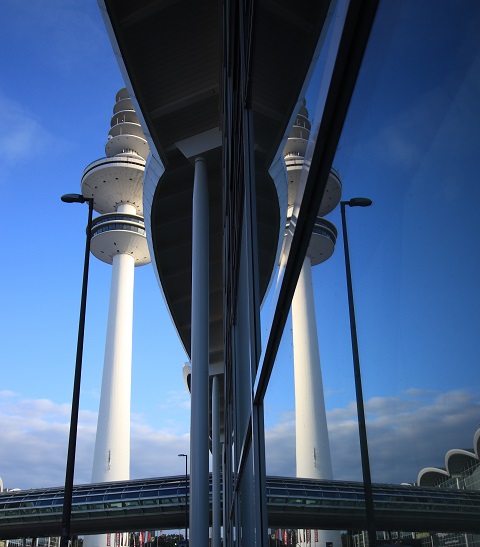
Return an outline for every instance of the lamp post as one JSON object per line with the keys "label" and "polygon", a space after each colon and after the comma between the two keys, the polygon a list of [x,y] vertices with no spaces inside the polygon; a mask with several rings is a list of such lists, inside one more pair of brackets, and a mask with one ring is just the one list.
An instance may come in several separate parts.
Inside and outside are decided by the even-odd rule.
{"label": "lamp post", "polygon": [[367,198],[353,198],[348,201],[341,201],[341,210],[347,283],[351,338],[353,359],[358,421],[360,446],[364,491],[367,525],[367,529],[370,547],[376,547],[376,533],[372,487],[369,459],[365,417],[358,347],[353,295],[347,232],[345,212],[345,206],[356,207],[366,207],[372,205],[372,201]]}
{"label": "lamp post", "polygon": [[188,527],[188,503],[187,499],[188,481],[188,457],[187,455],[182,453],[183,454],[178,454],[178,457],[184,457],[185,459],[185,545],[188,545],[187,541],[188,541],[187,533]]}
{"label": "lamp post", "polygon": [[66,203],[83,203],[87,202],[89,207],[85,251],[83,278],[81,300],[77,344],[76,361],[74,379],[70,426],[65,481],[62,517],[60,547],[68,547],[70,537],[70,533],[73,487],[78,420],[81,376],[85,320],[87,290],[90,249],[91,229],[93,210],[93,198],[87,198],[80,194],[66,194],[61,197],[62,201]]}

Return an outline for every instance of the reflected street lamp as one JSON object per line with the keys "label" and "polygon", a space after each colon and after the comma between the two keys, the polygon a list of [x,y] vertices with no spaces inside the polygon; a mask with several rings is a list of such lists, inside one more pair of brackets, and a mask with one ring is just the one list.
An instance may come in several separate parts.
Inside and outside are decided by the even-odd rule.
{"label": "reflected street lamp", "polygon": [[346,270],[351,337],[354,371],[360,445],[364,490],[365,504],[367,524],[367,529],[370,547],[376,547],[376,531],[374,515],[374,507],[368,449],[366,426],[361,378],[359,357],[356,328],[352,285],[347,232],[345,212],[345,206],[356,207],[366,207],[372,205],[372,200],[360,197],[340,202],[341,210]]}
{"label": "reflected street lamp", "polygon": [[87,198],[80,194],[66,194],[61,197],[62,201],[66,203],[83,203],[87,202],[89,207],[87,227],[82,290],[77,345],[75,372],[74,379],[69,437],[65,481],[61,530],[60,547],[67,547],[70,539],[70,533],[73,487],[76,445],[78,423],[79,403],[84,335],[86,304],[90,248],[92,216],[93,214],[93,198]]}
{"label": "reflected street lamp", "polygon": [[188,503],[187,499],[188,481],[188,456],[185,454],[178,454],[178,457],[184,457],[185,459],[185,545],[188,545],[187,528],[188,530]]}

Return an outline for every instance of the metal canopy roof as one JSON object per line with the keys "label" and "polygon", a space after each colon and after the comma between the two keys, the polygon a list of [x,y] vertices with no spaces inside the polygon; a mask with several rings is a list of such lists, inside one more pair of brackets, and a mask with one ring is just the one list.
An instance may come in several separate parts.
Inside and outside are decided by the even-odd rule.
{"label": "metal canopy roof", "polygon": [[[222,131],[223,87],[223,16],[224,2],[217,0],[156,0],[150,1],[104,0],[105,20],[119,53],[146,126],[145,130],[166,169],[158,182],[151,207],[150,226],[146,227],[152,241],[153,259],[169,309],[185,349],[190,354],[191,283],[191,237],[193,170],[192,164],[181,151],[183,141],[216,129]],[[255,148],[260,286],[262,295],[266,291],[274,264],[280,232],[285,225],[280,213],[276,189],[268,170],[289,128],[324,24],[330,1],[300,0],[295,3],[275,0],[258,0],[254,5],[253,66],[251,104],[253,116]],[[222,145],[221,132],[218,145],[203,153],[208,162],[210,203],[210,365],[223,364],[223,280]]]}

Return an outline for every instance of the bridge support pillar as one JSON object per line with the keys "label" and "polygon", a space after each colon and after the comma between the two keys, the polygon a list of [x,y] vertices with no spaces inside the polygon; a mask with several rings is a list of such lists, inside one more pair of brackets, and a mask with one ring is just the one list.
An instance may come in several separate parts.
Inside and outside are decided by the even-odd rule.
{"label": "bridge support pillar", "polygon": [[191,384],[190,495],[190,547],[203,547],[209,544],[209,221],[207,168],[205,158],[197,157],[195,161],[192,225],[192,297],[191,320],[191,361],[192,365]]}
{"label": "bridge support pillar", "polygon": [[221,501],[220,497],[221,457],[220,428],[220,382],[218,376],[214,375],[212,385],[212,492],[213,496],[212,511],[212,547],[221,547]]}

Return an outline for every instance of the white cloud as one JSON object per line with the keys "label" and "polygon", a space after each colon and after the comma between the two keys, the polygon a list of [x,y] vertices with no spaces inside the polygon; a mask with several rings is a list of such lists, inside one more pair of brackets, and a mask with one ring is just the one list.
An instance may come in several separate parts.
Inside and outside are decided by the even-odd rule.
{"label": "white cloud", "polygon": [[191,400],[190,396],[187,392],[185,388],[181,390],[171,390],[166,392],[162,398],[161,406],[164,408],[176,408],[190,409],[191,405]]}
{"label": "white cloud", "polygon": [[[473,447],[473,436],[479,425],[480,407],[478,403],[478,395],[463,391],[455,391],[435,394],[428,400],[420,404],[418,400],[412,402],[411,411],[392,414],[390,420],[373,419],[369,427],[370,445],[372,464],[372,475],[376,481],[414,482],[421,468],[428,466],[443,466],[445,453],[452,448]],[[386,397],[383,401],[383,408],[388,412],[389,401]],[[378,416],[382,416],[381,407],[377,406]]]}
{"label": "white cloud", "polygon": [[8,390],[0,390],[0,397],[2,398],[13,397],[17,395],[15,392]]}
{"label": "white cloud", "polygon": [[281,418],[281,422],[269,429],[265,431],[266,458],[267,462],[267,474],[277,476],[295,476],[295,418],[294,413],[284,413]]}
{"label": "white cloud", "polygon": [[[415,480],[420,469],[426,466],[443,466],[445,453],[452,448],[471,448],[474,433],[479,426],[480,408],[477,394],[459,390],[443,393],[430,393],[408,390],[406,397],[392,397],[376,398],[366,401],[370,458],[373,482],[411,482]],[[64,480],[66,451],[70,415],[69,406],[44,399],[28,399],[8,391],[0,391],[0,474],[7,488],[30,488],[62,485]],[[153,428],[143,417],[134,415],[131,421],[131,477],[135,478],[183,474],[184,466],[176,454],[189,452],[189,434],[177,434],[169,422],[168,428]],[[361,480],[361,473],[355,403],[351,403],[347,408],[331,410],[328,414],[330,441],[335,478],[346,480]],[[271,475],[295,476],[295,431],[294,414],[283,414],[279,423],[266,431],[267,473]],[[97,414],[87,411],[80,411],[75,480],[78,484],[90,481]]]}
{"label": "white cloud", "polygon": [[131,446],[131,478],[137,478],[161,476],[180,475],[184,473],[184,460],[179,458],[177,454],[184,453],[189,454],[189,434],[178,435],[166,430],[157,430],[149,426],[132,427]]}
{"label": "white cloud", "polygon": [[[0,474],[6,488],[26,488],[61,485],[64,481],[66,450],[70,414],[68,405],[58,404],[45,399],[22,399],[20,395],[0,392],[0,429],[1,433],[0,452]],[[91,444],[91,439],[94,433],[95,423],[90,412],[80,412],[78,468],[77,475],[85,472],[82,463],[86,445]]]}
{"label": "white cloud", "polygon": [[[365,402],[367,417],[367,431],[373,482],[414,482],[421,468],[428,466],[443,466],[445,453],[452,448],[472,448],[474,433],[480,425],[479,395],[460,390],[443,393],[430,392],[411,388],[401,397],[373,398]],[[335,409],[327,413],[334,477],[343,480],[361,480],[361,472],[356,405],[352,403],[345,408]],[[295,476],[295,430],[293,417],[287,415],[284,420],[266,433],[267,473],[275,475]]]}
{"label": "white cloud", "polygon": [[[64,481],[67,444],[70,416],[70,407],[66,404],[60,404],[44,399],[28,399],[4,390],[0,395],[0,474],[6,488],[32,488],[62,485]],[[173,474],[181,474],[183,469],[176,454],[189,450],[188,435],[176,435],[170,431],[156,430],[132,418],[131,467],[131,476],[136,478],[150,476],[159,476]],[[91,474],[97,415],[89,411],[80,411],[76,459],[75,483],[89,483]]]}

